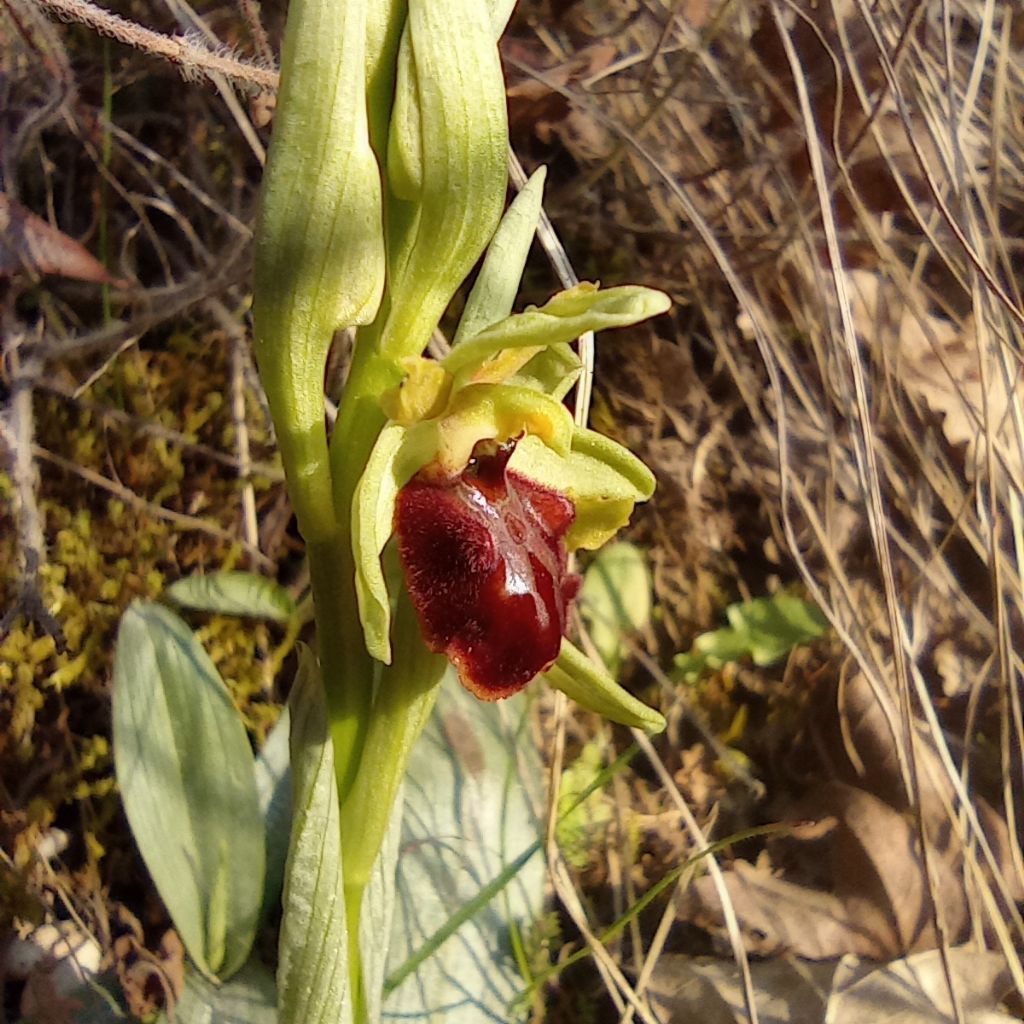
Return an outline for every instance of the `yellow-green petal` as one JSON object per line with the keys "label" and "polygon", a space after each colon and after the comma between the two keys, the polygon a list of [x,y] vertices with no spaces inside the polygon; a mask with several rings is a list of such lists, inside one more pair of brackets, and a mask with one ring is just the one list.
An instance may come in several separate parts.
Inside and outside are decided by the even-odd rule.
{"label": "yellow-green petal", "polygon": [[586,332],[628,326],[667,311],[670,305],[669,297],[660,291],[640,286],[624,286],[602,290],[593,283],[582,283],[573,288],[555,295],[543,306],[512,315],[480,332],[471,339],[454,348],[444,361],[445,368],[456,377],[470,377],[490,359],[509,349],[545,347],[571,341]]}
{"label": "yellow-green petal", "polygon": [[352,509],[351,529],[356,571],[356,589],[359,613],[368,654],[387,665],[391,660],[390,631],[390,601],[381,561],[382,553],[392,533],[395,506],[401,483],[395,476],[395,465],[407,431],[398,424],[388,424],[381,433],[373,450],[366,468],[356,488]]}

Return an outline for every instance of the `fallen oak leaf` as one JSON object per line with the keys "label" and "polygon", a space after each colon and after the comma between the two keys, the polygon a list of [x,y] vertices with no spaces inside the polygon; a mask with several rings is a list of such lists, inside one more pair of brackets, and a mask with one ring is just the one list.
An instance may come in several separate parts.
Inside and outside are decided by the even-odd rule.
{"label": "fallen oak leaf", "polygon": [[130,287],[131,282],[114,276],[82,245],[4,193],[0,191],[0,278],[26,274],[32,277],[50,275],[124,288]]}

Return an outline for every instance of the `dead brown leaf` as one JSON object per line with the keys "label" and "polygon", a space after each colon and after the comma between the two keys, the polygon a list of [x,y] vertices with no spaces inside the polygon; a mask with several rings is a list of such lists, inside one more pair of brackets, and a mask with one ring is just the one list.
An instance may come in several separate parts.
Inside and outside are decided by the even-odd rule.
{"label": "dead brown leaf", "polygon": [[76,240],[63,233],[4,193],[0,191],[0,277],[10,277],[23,274],[33,277],[51,275],[125,288],[131,283],[114,276]]}
{"label": "dead brown leaf", "polygon": [[[811,1021],[825,1021],[829,1024],[877,1024],[932,1024],[953,1019],[947,980],[939,953],[930,950],[881,966],[849,955],[833,962],[809,963],[785,957],[751,962],[750,968],[761,1024],[804,1024]],[[677,1024],[737,1024],[747,1020],[740,970],[732,960],[666,954],[658,958],[646,992],[659,1018]],[[949,962],[965,1020],[971,1024],[1007,1024],[1016,1018],[996,1006],[1010,992],[1009,973],[1001,955],[965,946],[949,949]]]}

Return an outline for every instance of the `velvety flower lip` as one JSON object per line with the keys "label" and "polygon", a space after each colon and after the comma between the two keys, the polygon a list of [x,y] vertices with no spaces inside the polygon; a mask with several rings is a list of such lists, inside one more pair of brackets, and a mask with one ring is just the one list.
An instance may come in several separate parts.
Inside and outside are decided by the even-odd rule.
{"label": "velvety flower lip", "polygon": [[579,578],[568,572],[564,538],[576,515],[570,499],[507,468],[517,443],[515,439],[501,443],[486,441],[478,443],[466,468],[455,477],[447,477],[433,466],[424,467],[398,492],[394,525],[406,584],[428,648],[451,659],[464,685],[481,699],[494,700],[512,695],[553,664],[559,655],[569,607],[579,588]]}

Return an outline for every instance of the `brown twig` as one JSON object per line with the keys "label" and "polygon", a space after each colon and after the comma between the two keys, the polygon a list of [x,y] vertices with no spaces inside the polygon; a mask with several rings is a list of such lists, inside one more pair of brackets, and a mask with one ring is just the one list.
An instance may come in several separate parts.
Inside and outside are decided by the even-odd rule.
{"label": "brown twig", "polygon": [[279,75],[276,71],[210,51],[187,38],[166,36],[103,9],[86,0],[38,0],[42,5],[61,18],[83,24],[101,33],[149,54],[161,57],[179,66],[186,77],[202,74],[210,77],[217,74],[266,89],[277,89]]}

